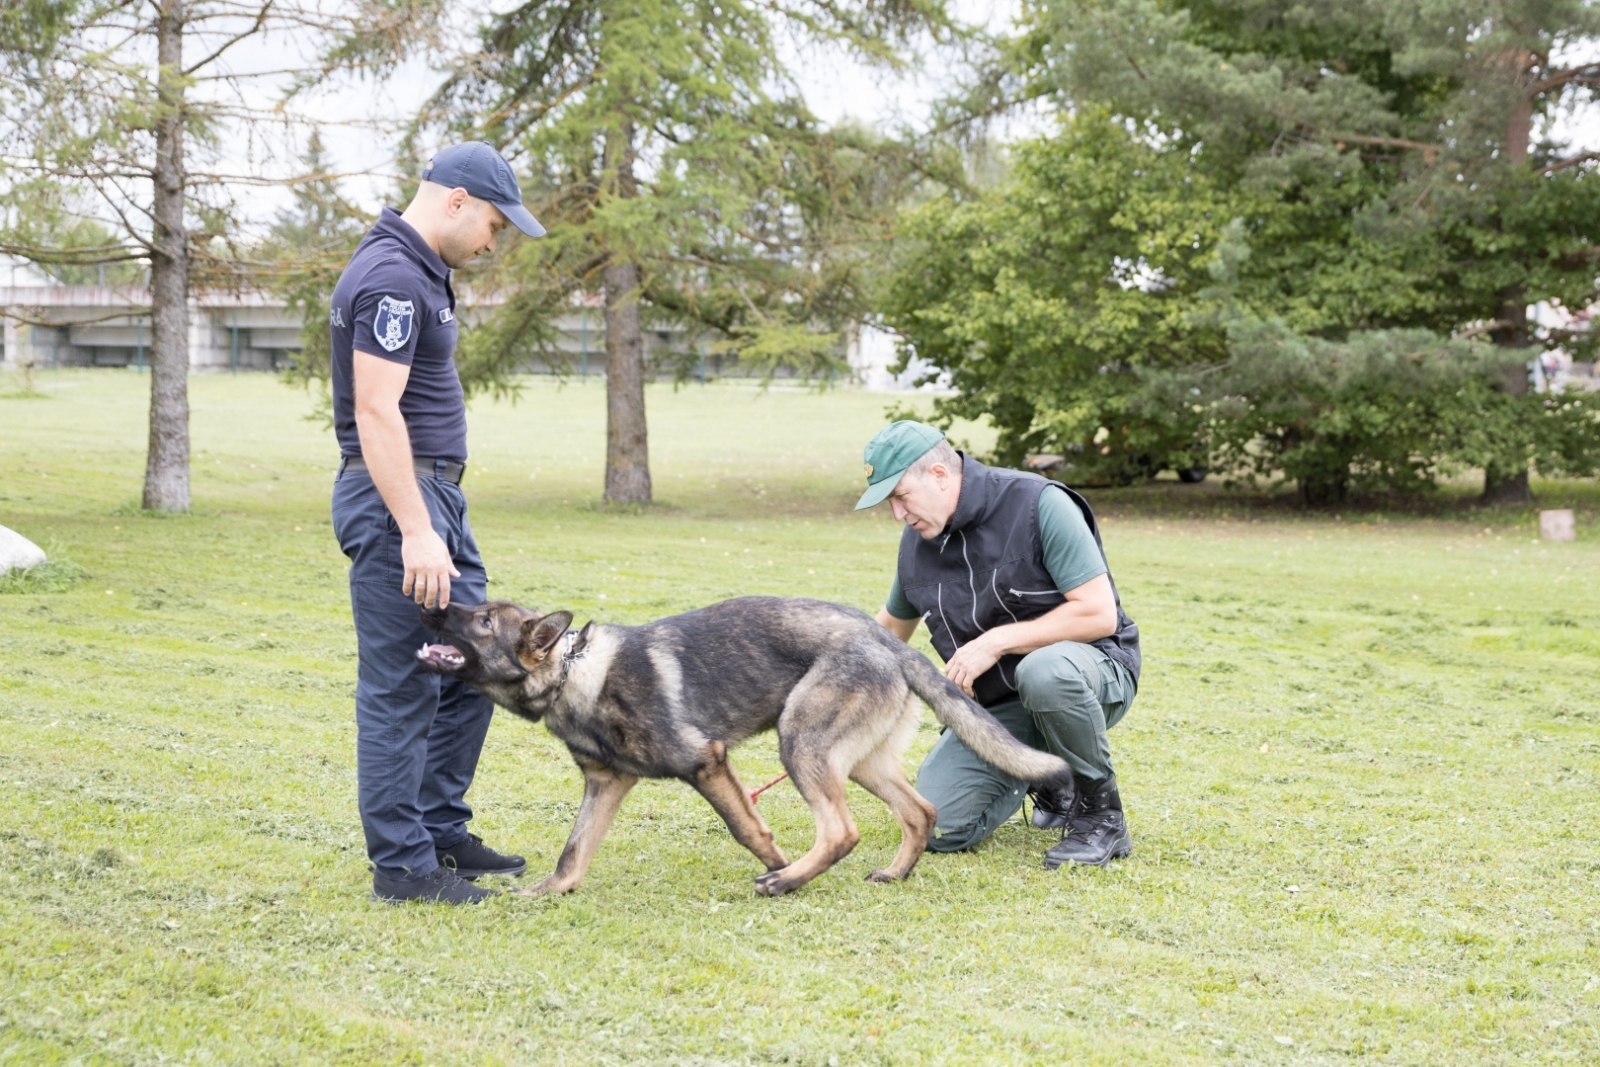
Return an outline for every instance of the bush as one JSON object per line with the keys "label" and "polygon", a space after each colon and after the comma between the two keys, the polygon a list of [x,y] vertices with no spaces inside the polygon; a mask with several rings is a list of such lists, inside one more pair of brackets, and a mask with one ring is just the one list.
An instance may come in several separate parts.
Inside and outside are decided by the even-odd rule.
{"label": "bush", "polygon": [[[1296,482],[1303,501],[1313,505],[1339,503],[1351,490],[1412,492],[1432,487],[1440,474],[1470,468],[1519,469],[1533,463],[1544,475],[1592,475],[1600,461],[1600,425],[1593,402],[1584,396],[1509,394],[1495,387],[1521,362],[1521,353],[1485,344],[1443,340],[1424,330],[1364,331],[1338,343],[1297,334],[1279,321],[1242,319],[1229,327],[1230,360],[1222,367],[1175,376],[1204,400],[1192,406],[1204,416],[1203,443],[1211,469],[1250,480],[1279,474]],[[1172,383],[1149,382],[1146,391],[1173,393]]]}
{"label": "bush", "polygon": [[[936,401],[934,421],[987,418],[998,432],[993,461],[1018,467],[1030,451],[1066,455],[1065,480],[1087,484],[1130,483],[1167,469],[1206,467],[1239,479],[1292,478],[1308,504],[1336,503],[1352,490],[1423,491],[1443,473],[1467,468],[1586,477],[1600,467],[1600,428],[1592,398],[1511,393],[1503,387],[1538,350],[1451,341],[1444,337],[1470,310],[1440,311],[1421,296],[1389,299],[1415,267],[1386,261],[1354,235],[1353,200],[1319,202],[1328,233],[1311,226],[1297,197],[1231,180],[1100,107],[1085,106],[1053,136],[1016,146],[1016,168],[1003,185],[969,200],[939,198],[909,213],[883,312],[911,355],[950,375],[956,395]],[[1315,286],[1336,276],[1366,295],[1353,303]]]}
{"label": "bush", "polygon": [[1200,421],[1185,405],[1172,406],[1141,388],[1143,369],[1217,363],[1226,357],[1223,329],[1195,320],[1221,230],[1241,206],[1189,171],[1187,160],[1134,139],[1117,119],[1101,111],[1089,109],[1062,125],[1061,135],[1016,146],[1016,170],[1003,187],[973,200],[938,198],[908,215],[883,311],[886,323],[902,335],[906,352],[949,374],[958,395],[939,400],[936,419],[987,418],[999,433],[994,459],[1017,466],[1030,451],[1066,452],[1076,481],[1125,481],[1177,462],[1187,466]]}

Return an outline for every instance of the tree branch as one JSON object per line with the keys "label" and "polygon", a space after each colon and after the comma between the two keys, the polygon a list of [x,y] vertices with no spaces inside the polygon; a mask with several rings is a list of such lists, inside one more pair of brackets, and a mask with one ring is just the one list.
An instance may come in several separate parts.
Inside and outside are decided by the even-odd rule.
{"label": "tree branch", "polygon": [[1558,71],[1541,79],[1530,86],[1530,94],[1535,95],[1574,83],[1591,85],[1600,84],[1600,63],[1579,66]]}
{"label": "tree branch", "polygon": [[1539,173],[1547,175],[1594,160],[1600,160],[1600,152],[1590,151],[1568,159],[1556,161],[1541,168]]}
{"label": "tree branch", "polygon": [[1504,320],[1495,319],[1477,325],[1453,335],[1454,340],[1464,340],[1510,327],[1511,323]]}
{"label": "tree branch", "polygon": [[187,77],[218,59],[228,50],[236,44],[261,32],[275,0],[266,0],[258,11],[250,28],[226,40],[212,52],[201,60],[180,72]]}
{"label": "tree branch", "polygon": [[1426,165],[1434,165],[1443,146],[1420,142],[1402,138],[1341,133],[1327,134],[1342,151],[1344,144],[1352,144],[1366,147],[1393,148],[1421,151]]}
{"label": "tree branch", "polygon": [[1568,269],[1579,267],[1600,258],[1600,246],[1592,246],[1592,247],[1563,255],[1556,260],[1557,266]]}

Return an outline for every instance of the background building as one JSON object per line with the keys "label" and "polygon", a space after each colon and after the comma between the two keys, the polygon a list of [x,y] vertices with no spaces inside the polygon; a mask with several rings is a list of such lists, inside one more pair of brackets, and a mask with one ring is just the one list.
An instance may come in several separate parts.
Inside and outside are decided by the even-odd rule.
{"label": "background building", "polygon": [[[10,284],[0,287],[0,367],[7,369],[69,367],[143,367],[148,363],[151,334],[148,287],[141,285],[61,285],[22,266],[11,270]],[[297,312],[273,295],[255,290],[198,292],[191,295],[189,349],[192,372],[274,371],[291,365],[300,348],[301,323]],[[646,354],[662,377],[671,377],[678,366],[699,380],[747,373],[734,359],[715,353],[715,337],[690,338],[681,328],[671,327],[645,330]],[[908,391],[921,375],[917,365],[896,376],[890,369],[897,357],[893,335],[869,327],[851,331],[846,347],[852,383],[876,391]],[[577,304],[558,321],[568,372],[577,376],[604,375],[606,362],[601,305],[593,298]],[[492,298],[475,302],[463,298],[460,317],[467,326],[499,302]],[[550,365],[541,362],[524,368],[529,373],[552,373]],[[943,380],[927,388],[945,388]]]}

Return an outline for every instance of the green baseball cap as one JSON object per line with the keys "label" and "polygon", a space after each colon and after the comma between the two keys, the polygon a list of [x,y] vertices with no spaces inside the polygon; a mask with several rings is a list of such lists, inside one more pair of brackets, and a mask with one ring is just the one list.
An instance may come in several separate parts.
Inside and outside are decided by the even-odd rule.
{"label": "green baseball cap", "polygon": [[945,438],[944,433],[934,427],[911,420],[900,420],[883,429],[868,442],[863,453],[868,487],[855,506],[855,510],[870,508],[886,499],[909,468],[923,455]]}

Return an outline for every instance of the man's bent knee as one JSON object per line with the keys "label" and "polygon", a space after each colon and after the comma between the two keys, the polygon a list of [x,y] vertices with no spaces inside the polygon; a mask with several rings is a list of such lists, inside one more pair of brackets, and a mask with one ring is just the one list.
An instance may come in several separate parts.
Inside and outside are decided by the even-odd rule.
{"label": "man's bent knee", "polygon": [[1016,669],[1017,690],[1024,704],[1032,709],[1042,700],[1054,703],[1062,697],[1071,703],[1075,698],[1092,697],[1096,692],[1098,677],[1089,673],[1098,669],[1087,657],[1072,655],[1081,647],[1072,642],[1060,642],[1036,650],[1023,657]]}

